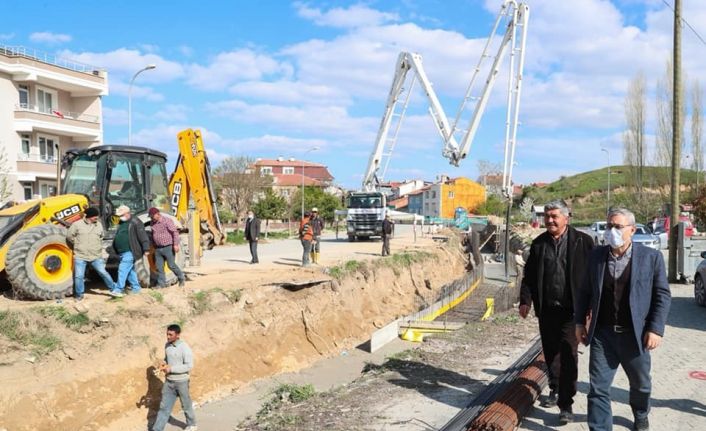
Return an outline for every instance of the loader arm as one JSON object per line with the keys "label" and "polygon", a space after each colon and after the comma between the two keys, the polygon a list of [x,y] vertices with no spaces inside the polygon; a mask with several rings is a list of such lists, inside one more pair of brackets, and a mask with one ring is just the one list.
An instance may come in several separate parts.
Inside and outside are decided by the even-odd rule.
{"label": "loader arm", "polygon": [[225,237],[218,214],[216,199],[211,176],[211,169],[199,130],[185,129],[178,134],[178,141],[179,153],[175,169],[170,178],[168,189],[172,214],[186,227],[190,202],[192,202],[198,214],[201,233],[201,243],[207,249],[223,244]]}

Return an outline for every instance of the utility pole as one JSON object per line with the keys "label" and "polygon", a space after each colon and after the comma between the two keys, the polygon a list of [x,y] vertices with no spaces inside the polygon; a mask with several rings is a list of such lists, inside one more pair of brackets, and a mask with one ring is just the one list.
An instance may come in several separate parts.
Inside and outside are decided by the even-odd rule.
{"label": "utility pole", "polygon": [[671,191],[671,205],[670,218],[669,241],[668,274],[669,282],[673,283],[678,281],[677,260],[678,231],[680,194],[681,134],[681,82],[681,0],[675,0],[674,5],[673,72],[672,142]]}

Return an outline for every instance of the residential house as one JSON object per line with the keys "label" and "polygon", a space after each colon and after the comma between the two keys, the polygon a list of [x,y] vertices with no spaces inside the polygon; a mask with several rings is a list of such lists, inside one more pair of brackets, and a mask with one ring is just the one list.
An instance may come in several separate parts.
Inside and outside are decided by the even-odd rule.
{"label": "residential house", "polygon": [[423,188],[410,193],[407,196],[408,201],[407,210],[408,213],[417,214],[421,215],[425,213],[423,212],[424,206],[424,193],[429,189],[429,185]]}
{"label": "residential house", "polygon": [[276,159],[257,159],[253,167],[257,171],[262,175],[272,175],[273,179],[273,183],[272,187],[274,191],[289,200],[302,185],[322,188],[329,191],[333,186],[332,182],[334,178],[325,165],[291,158],[287,159],[280,157]]}
{"label": "residential house", "polygon": [[502,187],[503,181],[503,175],[499,173],[493,173],[489,174],[486,174],[479,177],[479,183],[485,188],[486,196],[495,195],[493,196],[503,197],[503,191]]}
{"label": "residential house", "polygon": [[422,180],[405,180],[407,181],[399,182],[397,186],[393,188],[393,195],[397,198],[406,196],[413,192],[417,191],[425,187],[426,183]]}
{"label": "residential house", "polygon": [[0,151],[4,151],[7,162],[6,170],[11,184],[11,194],[8,200],[20,201],[57,194],[56,188],[61,156],[67,149],[91,147],[102,143],[102,102],[101,97],[108,94],[108,73],[102,69],[23,47],[0,46]]}
{"label": "residential house", "polygon": [[454,218],[456,208],[465,208],[470,214],[486,200],[485,188],[482,185],[467,178],[461,177],[451,179],[442,175],[439,182],[431,185],[423,194],[423,210],[422,214],[427,217]]}
{"label": "residential house", "polygon": [[408,196],[403,196],[396,199],[387,202],[387,204],[388,208],[392,208],[397,211],[406,212],[408,212],[408,202],[409,204]]}

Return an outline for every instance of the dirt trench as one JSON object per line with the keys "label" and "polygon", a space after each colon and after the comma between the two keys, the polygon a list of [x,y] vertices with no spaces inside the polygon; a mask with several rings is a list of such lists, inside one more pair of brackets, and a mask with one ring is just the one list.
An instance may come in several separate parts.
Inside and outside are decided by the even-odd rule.
{"label": "dirt trench", "polygon": [[[147,293],[117,301],[97,301],[88,311],[92,325],[78,332],[48,322],[46,330],[56,330],[62,341],[61,348],[36,359],[20,346],[10,343],[0,353],[0,425],[9,431],[50,430],[55,431],[144,429],[148,419],[154,416],[158,408],[162,382],[153,369],[162,354],[165,325],[180,320],[184,327],[183,337],[191,346],[196,356],[191,385],[192,396],[199,403],[220,398],[258,378],[301,369],[319,359],[359,345],[368,339],[371,332],[398,317],[417,310],[422,297],[432,300],[442,285],[462,275],[465,263],[457,245],[453,242],[407,253],[421,253],[423,260],[397,268],[380,259],[363,262],[336,281],[293,292],[269,284],[276,280],[289,281],[323,276],[321,271],[297,269],[270,271],[257,283],[241,284],[233,274],[199,278],[198,289],[168,289],[161,299]],[[242,297],[234,298],[234,289],[242,289]],[[29,312],[32,306],[26,305],[23,312]]]}

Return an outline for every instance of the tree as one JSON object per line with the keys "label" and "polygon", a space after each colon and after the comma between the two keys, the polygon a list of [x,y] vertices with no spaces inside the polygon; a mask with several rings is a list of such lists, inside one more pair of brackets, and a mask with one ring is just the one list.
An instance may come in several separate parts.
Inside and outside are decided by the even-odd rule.
{"label": "tree", "polygon": [[258,201],[253,208],[253,210],[257,217],[266,221],[265,230],[265,239],[268,236],[269,220],[274,219],[283,219],[286,215],[288,211],[287,202],[285,198],[276,194],[270,189],[266,189],[264,197],[258,200]]}
{"label": "tree", "polygon": [[523,220],[530,221],[532,217],[532,213],[534,202],[530,197],[524,197],[519,207],[519,213]]}
{"label": "tree", "polygon": [[645,136],[645,118],[646,114],[645,109],[646,87],[644,75],[640,73],[634,77],[629,86],[625,101],[626,130],[623,135],[624,153],[624,163],[628,166],[631,171],[631,179],[638,196],[642,195],[643,179],[643,173],[646,162],[646,149],[644,140]]}
{"label": "tree", "polygon": [[234,213],[236,221],[240,220],[245,212],[253,203],[257,195],[261,194],[267,189],[271,187],[272,179],[271,175],[262,175],[253,168],[254,160],[244,156],[228,157],[222,161],[214,171],[214,184],[217,193],[223,205]]}
{"label": "tree", "polygon": [[500,217],[504,217],[507,209],[507,201],[500,198],[494,195],[489,195],[485,202],[475,210],[476,214],[481,215],[494,215]]}
{"label": "tree", "polygon": [[6,199],[10,197],[12,193],[12,185],[9,178],[9,167],[6,153],[4,148],[0,148],[0,203],[4,203]]}
{"label": "tree", "polygon": [[[342,206],[340,198],[332,194],[327,193],[321,188],[317,187],[307,186],[305,189],[305,211],[308,211],[315,206],[318,209],[320,217],[327,221],[333,221],[335,217],[335,210],[343,207]],[[301,190],[300,188],[291,200],[291,212],[296,219],[301,219]]]}
{"label": "tree", "polygon": [[691,91],[691,142],[693,162],[693,167],[696,172],[696,188],[699,189],[699,183],[700,173],[703,169],[703,150],[702,146],[703,128],[703,93],[697,78],[692,82]]}

